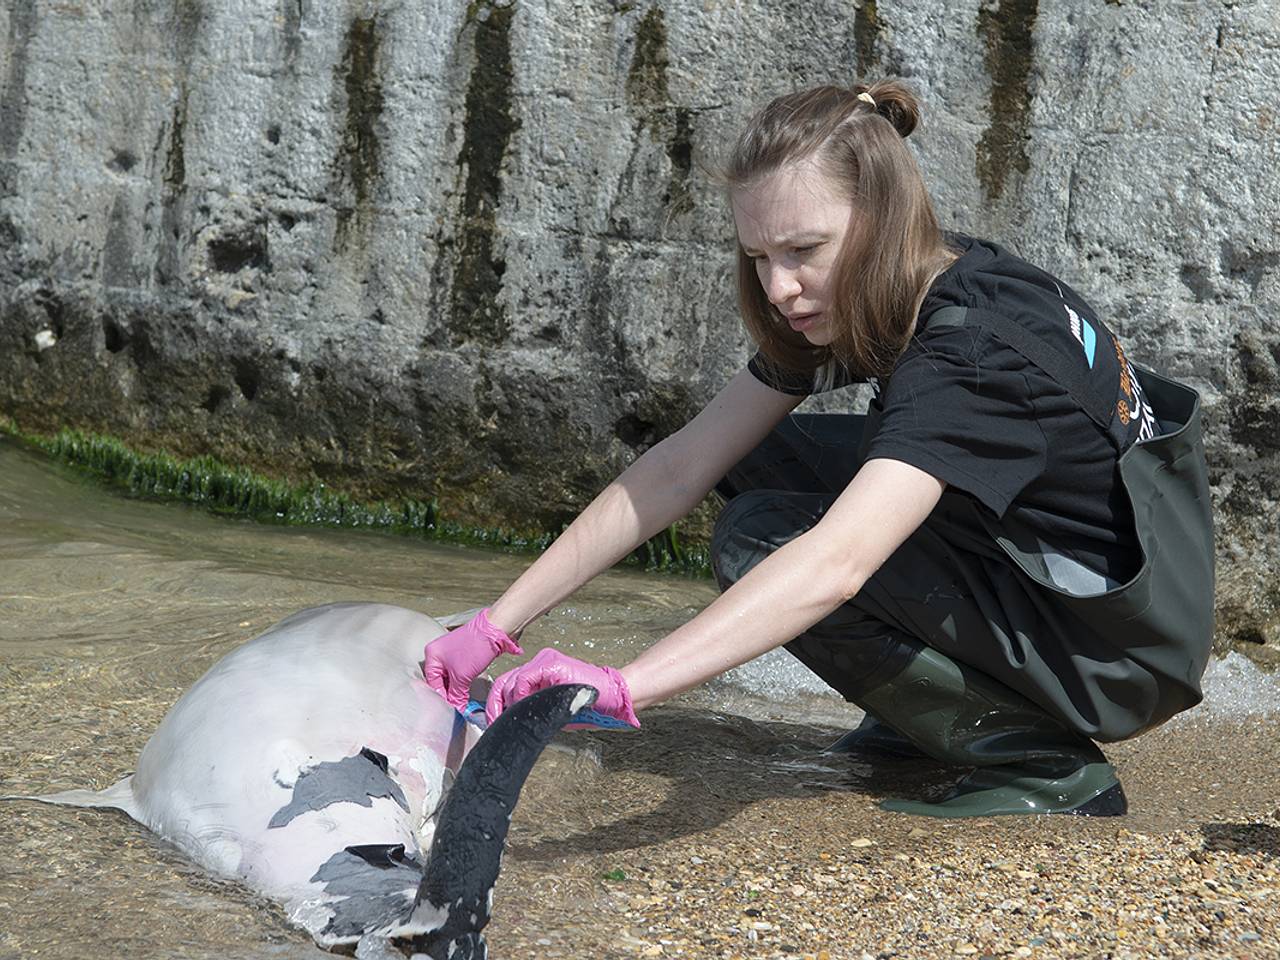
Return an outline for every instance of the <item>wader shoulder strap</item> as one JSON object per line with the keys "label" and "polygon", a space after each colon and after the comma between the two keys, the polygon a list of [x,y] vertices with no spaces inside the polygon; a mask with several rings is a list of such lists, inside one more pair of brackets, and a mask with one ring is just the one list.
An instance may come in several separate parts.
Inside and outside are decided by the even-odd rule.
{"label": "wader shoulder strap", "polygon": [[1109,436],[1111,423],[1115,410],[1114,401],[1101,397],[1090,387],[1085,374],[1078,364],[1010,318],[991,311],[959,306],[947,306],[933,312],[921,323],[921,328],[936,329],[942,327],[979,324],[990,330],[1005,343],[1042,370],[1068,392],[1084,412]]}

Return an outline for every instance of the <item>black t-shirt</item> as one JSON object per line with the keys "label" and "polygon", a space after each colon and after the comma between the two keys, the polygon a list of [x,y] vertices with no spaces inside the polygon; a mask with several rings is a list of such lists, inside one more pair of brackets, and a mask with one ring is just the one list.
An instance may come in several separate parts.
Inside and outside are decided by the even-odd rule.
{"label": "black t-shirt", "polygon": [[[881,421],[866,455],[904,461],[970,495],[1043,552],[1061,584],[1074,592],[1091,593],[1129,579],[1141,562],[1131,507],[1120,480],[1117,461],[1123,449],[1155,433],[1155,419],[1120,344],[1084,301],[1065,284],[992,243],[954,234],[947,238],[960,257],[932,286],[919,310],[921,319],[948,305],[970,308],[963,325],[919,328],[886,381],[874,384]],[[1073,363],[1088,391],[1112,414],[1106,428],[1095,422],[1063,385],[1003,340],[983,320],[984,313],[1010,319]],[[777,369],[758,353],[748,364],[754,375],[769,386],[794,395],[808,395],[825,378]],[[843,386],[855,380],[847,376],[826,377],[822,387]]]}

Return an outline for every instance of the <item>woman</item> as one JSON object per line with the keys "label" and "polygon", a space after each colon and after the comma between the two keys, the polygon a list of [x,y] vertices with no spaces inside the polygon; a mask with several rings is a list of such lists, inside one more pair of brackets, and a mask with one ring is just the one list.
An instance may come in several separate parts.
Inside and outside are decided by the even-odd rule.
{"label": "woman", "polygon": [[[943,817],[1043,811],[1112,816],[1126,811],[1123,789],[1095,742],[1127,738],[1196,703],[1212,630],[1212,532],[1195,393],[1134,366],[1088,305],[1063,283],[990,243],[941,232],[906,140],[918,121],[918,102],[904,85],[884,82],[851,90],[828,85],[777,98],[756,115],[739,138],[724,172],[737,230],[740,308],[760,350],[687,426],[651,449],[598,496],[554,544],[485,613],[426,647],[424,667],[429,683],[456,704],[497,654],[522,652],[512,638],[600,571],[688,512],[714,487],[728,499],[711,544],[721,597],[620,670],[586,664],[549,649],[497,680],[488,701],[490,717],[539,687],[572,680],[599,688],[596,709],[637,727],[640,711],[782,644],[868,716],[832,750],[919,756],[976,768],[940,803],[887,801],[889,808]],[[787,417],[810,392],[868,378],[877,389],[868,417]]]}

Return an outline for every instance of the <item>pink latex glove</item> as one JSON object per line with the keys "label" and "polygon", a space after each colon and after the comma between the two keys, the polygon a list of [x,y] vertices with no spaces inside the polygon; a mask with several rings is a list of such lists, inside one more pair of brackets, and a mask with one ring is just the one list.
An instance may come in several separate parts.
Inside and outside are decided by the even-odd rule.
{"label": "pink latex glove", "polygon": [[522,654],[523,650],[507,633],[489,621],[487,607],[465,624],[431,641],[424,646],[423,674],[428,685],[458,710],[467,706],[471,682],[502,653]]}
{"label": "pink latex glove", "polygon": [[[635,714],[628,685],[620,673],[614,668],[594,665],[565,655],[554,649],[543,648],[526,664],[503,674],[493,683],[486,704],[486,718],[491,724],[503,710],[538,690],[561,684],[587,684],[599,692],[592,709],[638,728],[640,724]],[[570,728],[583,728],[571,723]]]}

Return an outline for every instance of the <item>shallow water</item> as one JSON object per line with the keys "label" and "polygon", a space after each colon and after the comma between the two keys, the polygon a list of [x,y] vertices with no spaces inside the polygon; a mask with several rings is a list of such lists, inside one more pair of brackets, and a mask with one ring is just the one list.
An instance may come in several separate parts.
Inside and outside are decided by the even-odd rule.
{"label": "shallow water", "polygon": [[[196,508],[124,499],[0,439],[0,764],[0,795],[108,785],[131,770],[138,753],[173,701],[220,656],[303,606],[353,599],[396,603],[441,616],[488,602],[523,568],[528,559],[359,532],[277,528],[210,516]],[[717,831],[754,805],[795,800],[798,818],[815,797],[853,791],[874,799],[888,783],[859,765],[822,758],[818,748],[859,717],[781,653],[646,715],[645,733],[570,736],[535,769],[518,811],[493,926],[496,956],[521,956],[588,924],[601,894],[588,879],[615,854]],[[275,908],[233,883],[210,877],[122,815],[9,802],[0,806],[0,957],[323,957]],[[1276,796],[1273,723],[1280,701],[1275,682],[1234,659],[1212,668],[1208,703],[1152,737],[1117,747],[1146,811],[1139,823],[1162,829],[1210,811],[1237,815]],[[528,654],[548,643],[597,662],[617,664],[694,613],[715,595],[712,583],[617,570],[602,577],[524,636]],[[1170,771],[1200,771],[1186,792],[1164,789]],[[1267,771],[1241,770],[1223,736]]]}

